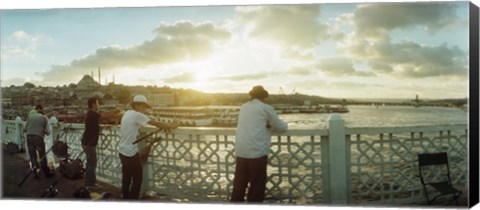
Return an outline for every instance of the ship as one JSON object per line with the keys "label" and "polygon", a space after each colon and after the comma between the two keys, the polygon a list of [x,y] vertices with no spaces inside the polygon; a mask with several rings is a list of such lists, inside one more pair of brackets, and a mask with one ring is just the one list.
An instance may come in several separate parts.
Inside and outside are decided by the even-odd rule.
{"label": "ship", "polygon": [[177,124],[181,126],[188,127],[235,127],[237,123],[240,110],[240,107],[234,106],[213,106],[191,107],[184,107],[178,106],[176,107],[163,107],[153,108],[149,114],[152,117],[160,122]]}
{"label": "ship", "polygon": [[176,124],[187,127],[204,126],[208,126],[212,125],[213,121],[209,110],[202,107],[163,107],[159,108],[153,108],[149,114],[152,117],[158,121],[165,123]]}
{"label": "ship", "polygon": [[278,104],[273,106],[277,113],[280,114],[297,114],[295,113],[311,114],[316,113],[314,114],[325,113],[348,113],[349,111],[348,107],[345,105],[334,106],[326,105],[322,106],[322,105],[313,106],[315,105],[305,105],[301,106],[291,105]]}

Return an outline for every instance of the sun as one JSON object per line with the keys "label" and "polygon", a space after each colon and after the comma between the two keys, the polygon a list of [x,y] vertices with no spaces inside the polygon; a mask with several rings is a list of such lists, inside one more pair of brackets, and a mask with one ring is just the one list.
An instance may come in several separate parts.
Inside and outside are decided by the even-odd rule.
{"label": "sun", "polygon": [[194,78],[195,83],[201,83],[210,82],[212,78],[211,76],[212,74],[211,72],[207,70],[205,70],[196,72],[195,71]]}

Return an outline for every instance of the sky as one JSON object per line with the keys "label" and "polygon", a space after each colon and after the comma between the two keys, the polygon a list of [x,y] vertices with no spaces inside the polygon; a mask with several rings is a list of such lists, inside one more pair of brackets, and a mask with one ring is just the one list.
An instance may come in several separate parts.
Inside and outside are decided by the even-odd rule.
{"label": "sky", "polygon": [[[125,7],[120,3],[111,7],[82,5],[39,8],[35,7],[26,9],[18,5],[11,8],[0,8],[1,86],[22,85],[27,82],[43,86],[60,86],[76,83],[85,75],[91,75],[102,84],[113,82],[126,85],[168,86],[174,88],[189,88],[209,93],[246,93],[255,85],[262,85],[272,94],[291,94],[296,93],[335,98],[415,98],[416,94],[421,98],[468,98],[469,66],[469,14],[467,1],[441,2],[412,1],[396,2],[361,2],[335,3],[319,1],[298,3],[277,1],[260,3],[247,3],[232,2],[214,5],[198,3],[173,6],[166,6],[159,3]],[[101,70],[100,81],[97,75]]]}

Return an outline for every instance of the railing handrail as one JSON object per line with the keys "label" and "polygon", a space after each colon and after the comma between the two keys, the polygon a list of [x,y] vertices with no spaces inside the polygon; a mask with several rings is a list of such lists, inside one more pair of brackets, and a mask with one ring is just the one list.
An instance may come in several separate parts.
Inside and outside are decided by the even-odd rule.
{"label": "railing handrail", "polygon": [[429,125],[407,126],[395,126],[373,127],[354,127],[352,128],[346,127],[346,134],[348,135],[361,133],[362,134],[370,134],[391,133],[395,133],[418,132],[435,132],[449,130],[460,130],[469,128],[467,124],[440,124],[438,125]]}
{"label": "railing handrail", "polygon": [[[455,124],[422,125],[412,126],[393,126],[371,127],[346,127],[346,134],[349,135],[361,133],[362,134],[396,133],[415,132],[433,132],[449,130],[457,130],[468,129],[468,124],[464,123],[459,123]],[[184,134],[186,133],[198,135],[216,133],[223,135],[235,135],[236,127],[180,127],[171,131],[172,134]],[[324,136],[328,135],[328,128],[320,129],[306,129],[295,128],[282,132],[272,132],[272,136]],[[63,125],[62,128],[69,126],[73,129],[84,129],[84,123],[65,123],[59,122],[57,126]],[[110,128],[119,128],[121,125],[100,124],[101,129]],[[146,126],[141,129],[149,132],[158,128],[151,126]],[[15,120],[2,120],[2,122],[15,123]],[[26,121],[22,121],[23,125]]]}

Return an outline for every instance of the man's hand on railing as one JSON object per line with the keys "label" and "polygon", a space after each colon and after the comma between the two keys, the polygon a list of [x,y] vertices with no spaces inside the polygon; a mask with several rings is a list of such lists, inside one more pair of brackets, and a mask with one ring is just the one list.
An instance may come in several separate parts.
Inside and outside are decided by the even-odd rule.
{"label": "man's hand on railing", "polygon": [[180,126],[176,123],[172,124],[164,124],[163,130],[164,128],[165,132],[166,133],[171,133],[169,132],[173,129],[176,129]]}

